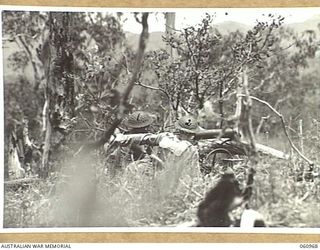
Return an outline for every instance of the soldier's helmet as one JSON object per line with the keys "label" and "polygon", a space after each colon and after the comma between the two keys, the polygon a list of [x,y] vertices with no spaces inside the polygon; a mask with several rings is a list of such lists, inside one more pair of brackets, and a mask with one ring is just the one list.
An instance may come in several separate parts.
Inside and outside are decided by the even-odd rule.
{"label": "soldier's helmet", "polygon": [[132,129],[143,128],[148,126],[152,124],[154,120],[153,116],[152,116],[146,112],[140,111],[135,111],[127,117],[127,118],[124,122],[124,124],[128,127],[126,128]]}
{"label": "soldier's helmet", "polygon": [[182,117],[176,122],[175,126],[177,130],[187,133],[196,133],[200,131],[200,127],[199,127],[197,119],[192,116],[188,115],[183,117]]}

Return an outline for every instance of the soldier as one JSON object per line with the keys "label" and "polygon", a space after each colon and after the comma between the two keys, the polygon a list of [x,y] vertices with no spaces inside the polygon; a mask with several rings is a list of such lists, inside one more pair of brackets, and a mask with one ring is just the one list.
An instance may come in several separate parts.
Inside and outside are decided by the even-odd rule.
{"label": "soldier", "polygon": [[175,131],[173,134],[169,133],[160,140],[159,145],[162,148],[166,148],[170,151],[177,156],[179,156],[186,150],[190,147],[192,147],[195,151],[197,142],[194,138],[195,133],[199,132],[201,129],[197,121],[194,117],[188,115],[181,118],[175,123]]}
{"label": "soldier", "polygon": [[[125,170],[125,172],[134,172],[138,175],[145,174],[150,174],[150,169],[151,171],[153,161],[157,161],[158,163],[163,164],[163,162],[154,154],[151,146],[147,145],[140,145],[136,142],[132,141],[134,142],[129,142],[129,144],[123,147],[116,147],[111,154],[110,152],[109,159],[111,160],[109,169],[111,170],[111,175],[114,175],[121,170]],[[142,111],[136,111],[131,114],[125,119],[124,124],[128,130],[123,134],[145,134],[150,133],[152,123],[154,122],[154,117],[150,114],[146,112]],[[108,151],[112,151],[112,145],[111,148],[108,144]]]}
{"label": "soldier", "polygon": [[164,165],[164,169],[158,176],[158,181],[160,185],[160,191],[163,196],[170,194],[173,190],[176,191],[182,188],[189,188],[200,176],[199,158],[198,149],[194,138],[194,134],[201,130],[196,119],[191,116],[184,116],[175,123],[175,133],[168,133],[159,140],[159,147],[164,149],[167,151],[166,158]]}
{"label": "soldier", "polygon": [[[154,118],[149,114],[145,112],[141,111],[136,111],[128,116],[124,123],[128,130],[125,134],[141,134],[150,133],[150,129],[151,125],[154,121]],[[145,158],[147,154],[151,154],[151,147],[148,146],[146,147],[138,145],[135,143],[131,143],[130,148],[130,155],[131,153],[133,161],[139,160]]]}
{"label": "soldier", "polygon": [[194,134],[202,130],[202,128],[198,125],[198,121],[192,116],[187,115],[187,116],[182,117],[176,122],[175,126],[177,135],[180,140],[186,140],[190,142],[191,144],[195,145],[196,141],[194,139]]}

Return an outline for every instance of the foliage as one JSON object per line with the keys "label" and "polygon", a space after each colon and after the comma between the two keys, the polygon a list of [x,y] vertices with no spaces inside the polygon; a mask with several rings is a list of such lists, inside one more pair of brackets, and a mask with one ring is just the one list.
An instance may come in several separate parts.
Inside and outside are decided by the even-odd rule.
{"label": "foliage", "polygon": [[234,90],[238,84],[238,80],[239,74],[244,66],[248,65],[253,70],[261,65],[272,49],[274,37],[274,30],[278,28],[283,22],[283,18],[270,16],[271,22],[260,22],[244,36],[240,33],[236,32],[224,37],[216,30],[212,28],[212,17],[207,15],[199,26],[186,28],[182,31],[176,31],[174,34],[164,37],[164,41],[172,48],[176,50],[177,56],[171,56],[165,51],[155,51],[149,54],[148,60],[153,64],[153,69],[159,80],[159,86],[168,96],[172,109],[177,111],[180,105],[190,113],[196,113],[196,111],[203,108],[205,101],[209,99],[215,101],[219,101],[219,112],[221,116],[225,116],[222,104],[224,98]]}
{"label": "foliage", "polygon": [[25,12],[27,11],[3,11],[3,29],[6,35],[9,35],[12,40],[16,38],[16,36],[23,36],[28,44],[32,43],[33,39],[41,34],[44,25],[44,21],[46,21],[46,14],[44,13],[33,11]]}
{"label": "foliage", "polygon": [[[51,173],[48,179],[11,189],[7,187],[4,205],[5,227],[26,227],[93,226],[173,226],[194,218],[197,206],[205,194],[216,182],[219,176],[220,165],[209,174],[193,181],[192,185],[186,186],[179,182],[173,183],[181,188],[172,188],[175,170],[183,168],[186,164],[160,172],[166,178],[150,178],[140,175],[112,177],[108,174],[114,166],[108,162],[108,157],[103,150],[94,151],[93,155],[77,155],[77,151],[84,141],[98,139],[115,119],[115,111],[122,91],[131,77],[134,67],[135,53],[126,47],[125,35],[117,18],[108,14],[84,13],[72,13],[72,28],[69,35],[72,39],[65,45],[68,51],[73,54],[73,73],[68,75],[74,83],[75,98],[74,107],[75,122],[71,128],[69,136],[63,143],[53,143],[50,154]],[[295,124],[296,114],[301,113],[300,118],[305,120],[304,142],[305,152],[318,164],[319,130],[318,111],[314,108],[317,104],[319,92],[318,68],[308,73],[310,60],[317,60],[318,40],[314,32],[306,31],[302,36],[281,27],[284,18],[269,15],[269,22],[258,22],[248,33],[234,32],[223,36],[214,27],[212,17],[207,15],[199,25],[175,32],[164,37],[166,44],[174,50],[172,55],[165,50],[150,51],[145,57],[144,66],[132,96],[131,108],[157,111],[163,122],[172,110],[177,117],[181,108],[194,115],[209,102],[215,107],[213,117],[218,120],[227,120],[234,113],[236,88],[241,85],[240,74],[244,67],[248,69],[250,93],[278,108],[287,118],[292,117],[291,131],[297,130]],[[35,81],[28,81],[22,77],[5,82],[5,127],[13,120],[21,121],[25,118],[29,119],[30,136],[39,146],[43,140],[40,130],[42,124],[41,115],[44,104],[45,65],[47,36],[49,29],[47,12],[4,12],[4,33],[11,42],[19,43],[23,49],[11,55],[10,62],[16,71],[32,64]],[[303,178],[311,171],[297,158],[285,162],[261,157],[255,167],[257,171],[253,198],[250,205],[264,214],[270,226],[301,227],[318,227],[319,179]],[[270,131],[273,136],[279,133],[277,122],[261,105],[253,105],[253,122],[258,128],[262,116],[268,117],[264,121],[265,126],[259,131]],[[240,181],[244,180],[246,166],[235,165],[234,169]],[[274,141],[276,146],[283,142],[280,138],[266,138],[267,143]],[[167,196],[161,195],[162,189],[170,190]],[[319,169],[316,164],[311,172],[317,173]],[[141,91],[145,84],[149,89]],[[81,222],[78,217],[88,218]],[[176,162],[166,159],[171,165]]]}
{"label": "foliage", "polygon": [[[299,113],[303,113],[306,102],[311,96],[308,90],[314,89],[316,80],[306,80],[306,76],[303,76],[300,72],[309,66],[309,61],[314,58],[318,47],[315,34],[314,32],[307,32],[301,35],[296,34],[290,29],[280,28],[275,34],[273,41],[273,48],[268,58],[264,62],[263,67],[255,70],[251,75],[251,87],[250,91],[252,95],[265,100],[281,112],[285,114],[287,119],[295,116]],[[268,117],[264,131],[276,134],[276,131],[279,130],[279,121],[270,115],[263,107],[256,107],[253,112],[262,116]],[[259,119],[255,120],[257,126]],[[302,105],[295,105],[299,103]]]}
{"label": "foliage", "polygon": [[[101,174],[105,166],[98,160],[80,158],[84,165],[73,162],[66,164],[60,173],[39,184],[17,190],[8,190],[5,199],[5,227],[48,227],[75,226],[79,225],[78,216],[81,201],[90,206],[91,214],[90,226],[132,226],[136,227],[145,226],[178,226],[195,218],[197,207],[202,198],[219,179],[219,175],[208,175],[198,179],[194,179],[192,186],[185,186],[180,183],[180,188],[171,190],[167,196],[161,195],[161,188],[165,187],[170,189],[168,179],[156,177],[154,179],[144,176],[118,177],[121,179],[111,179],[107,174]],[[250,207],[262,213],[269,227],[319,227],[319,217],[317,212],[319,208],[319,196],[320,188],[319,179],[309,180],[298,180],[296,174],[299,169],[299,161],[284,162],[266,157],[261,157],[256,168],[253,197],[250,202]],[[94,194],[98,198],[94,205],[86,202],[83,185],[90,189],[90,178],[79,185],[79,178],[83,178],[84,172],[83,167],[88,169],[89,165],[85,164],[89,161],[94,166],[98,174],[97,187]],[[246,166],[236,165],[234,167],[242,188],[245,180],[240,175],[246,176]],[[168,176],[173,175],[173,169],[169,168]],[[85,171],[87,177],[89,172]],[[93,174],[88,175],[94,178]]]}
{"label": "foliage", "polygon": [[[309,89],[316,89],[316,79],[309,80],[310,76],[301,74],[309,65],[310,60],[318,61],[314,59],[319,48],[318,41],[315,31],[309,30],[301,34],[297,34],[291,29],[282,27],[283,18],[269,15],[269,22],[259,22],[245,34],[235,32],[222,36],[214,27],[210,16],[206,16],[198,27],[191,27],[162,38],[175,51],[172,56],[165,50],[151,51],[147,57],[146,68],[154,72],[157,81],[153,84],[150,80],[144,81],[149,85],[158,87],[165,106],[169,99],[169,107],[176,115],[180,107],[192,114],[197,115],[202,108],[206,110],[207,103],[213,106],[206,114],[204,125],[215,126],[211,121],[216,121],[222,118],[227,119],[235,113],[235,100],[236,88],[241,84],[240,73],[244,67],[248,67],[249,83],[249,90],[252,95],[268,102],[282,113],[286,114],[285,120],[294,119],[297,113],[305,114],[303,105],[296,105],[296,103],[308,103],[311,97]],[[276,118],[264,107],[255,103],[253,107],[253,124],[257,133],[266,132],[276,135],[280,129],[280,121]]]}
{"label": "foliage", "polygon": [[17,51],[19,52],[15,52],[9,56],[8,60],[10,65],[13,69],[14,70],[24,70],[28,64],[28,62],[29,60],[27,55],[26,52],[22,51],[23,52]]}
{"label": "foliage", "polygon": [[33,91],[32,84],[22,76],[15,80],[15,82],[13,81],[8,82],[4,87],[4,104],[5,108],[4,112],[5,118],[5,128],[7,129],[10,123],[15,122],[22,123],[24,118],[28,119],[29,123],[29,128],[32,138],[36,138],[39,132],[40,126],[39,119],[40,121],[40,116],[38,108],[39,106],[39,102],[43,102],[43,96],[39,95]]}
{"label": "foliage", "polygon": [[[258,171],[255,182],[260,184],[255,189],[254,197],[252,203],[253,206],[259,209],[271,226],[294,227],[318,227],[319,217],[317,211],[319,208],[319,179],[301,179],[296,177],[303,173],[305,167],[301,167],[301,160],[294,160],[290,162],[283,162],[273,159],[268,158],[260,159],[257,169]],[[319,166],[314,169],[315,173],[319,171]]]}
{"label": "foliage", "polygon": [[[93,116],[97,118],[102,130],[104,129],[108,109],[90,110],[91,106],[97,107],[97,103],[101,103],[108,98],[111,89],[117,85],[118,76],[124,68],[122,65],[124,59],[114,56],[123,50],[124,35],[121,26],[116,17],[106,14],[99,13],[95,14],[91,13],[71,12],[72,29],[69,31],[71,39],[66,45],[69,52],[73,54],[73,58],[74,66],[72,75],[66,75],[62,78],[72,78],[75,82],[75,106],[78,118],[80,113],[87,119],[91,120]],[[11,112],[11,108],[6,109],[8,119],[13,118],[19,120],[25,117],[36,120],[39,125],[43,124],[40,116],[44,104],[43,93],[47,79],[44,75],[48,67],[49,51],[48,43],[49,23],[49,16],[47,12],[28,12],[6,11],[3,16],[4,24],[4,33],[7,38],[6,42],[15,42],[23,49],[11,55],[9,59],[14,69],[22,69],[31,64],[33,67],[34,79],[29,85],[19,86],[22,81],[18,81],[9,87],[26,88],[28,87],[27,92],[32,92],[30,96],[37,96],[37,98],[23,98],[25,107],[31,106],[31,102],[36,102],[37,106],[32,106],[33,109],[29,114],[21,105],[21,94],[26,92],[16,91],[17,98],[11,99],[11,106],[16,110],[21,107],[21,115],[18,117]],[[87,128],[84,121],[79,118],[76,129]],[[132,54],[129,50],[126,53],[128,64],[132,58]],[[36,140],[42,140],[39,133],[33,134]],[[37,115],[30,117],[35,111]],[[53,86],[51,86],[54,94]]]}

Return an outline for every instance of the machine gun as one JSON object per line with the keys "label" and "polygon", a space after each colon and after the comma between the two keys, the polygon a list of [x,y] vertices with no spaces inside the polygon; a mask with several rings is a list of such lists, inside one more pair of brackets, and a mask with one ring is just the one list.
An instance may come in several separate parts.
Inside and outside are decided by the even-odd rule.
{"label": "machine gun", "polygon": [[[175,134],[173,133],[174,134],[167,132],[161,132],[163,133],[154,134],[150,133],[134,134],[117,134],[111,138],[111,142],[114,143],[120,144],[122,146],[126,146],[133,143],[133,144],[142,145],[158,146],[161,139],[167,136],[171,136]],[[230,140],[234,139],[237,134],[235,130],[231,129],[212,129],[208,130],[202,130],[198,132],[193,133],[193,139],[196,140],[200,140],[213,139],[222,138]]]}
{"label": "machine gun", "polygon": [[[249,143],[241,139],[239,134],[234,129],[228,128],[226,129],[218,129],[202,130],[198,132],[193,133],[193,139],[198,141],[205,140],[205,143],[208,147],[219,148],[222,144],[224,148],[228,147],[227,142],[230,144],[231,141],[238,148],[242,149],[240,154],[245,154],[246,150],[250,147]],[[110,141],[111,144],[117,144],[124,147],[134,144],[137,145],[141,145],[158,146],[161,140],[166,137],[173,137],[175,133],[165,132],[155,134],[150,133],[138,134],[117,134],[112,137]],[[283,159],[287,159],[290,157],[283,152],[273,148],[257,143],[256,144],[256,149],[260,152],[264,154],[273,156],[277,158]]]}

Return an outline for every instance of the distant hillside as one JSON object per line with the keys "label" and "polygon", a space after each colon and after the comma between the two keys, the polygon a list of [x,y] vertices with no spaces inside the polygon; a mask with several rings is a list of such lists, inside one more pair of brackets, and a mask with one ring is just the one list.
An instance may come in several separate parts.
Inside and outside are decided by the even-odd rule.
{"label": "distant hillside", "polygon": [[[31,65],[28,65],[23,72],[14,71],[9,65],[8,59],[10,55],[16,51],[19,51],[20,49],[16,44],[3,41],[3,57],[4,77],[7,82],[10,79],[15,79],[17,74],[21,74],[25,75],[28,79],[33,80],[33,74]],[[319,15],[314,16],[304,22],[288,24],[284,25],[284,27],[292,28],[295,32],[300,33],[306,30],[312,30],[316,31],[317,35],[320,36],[320,12]],[[252,27],[241,23],[230,21],[218,23],[214,26],[224,35],[236,31],[245,32]],[[165,44],[162,38],[164,36],[164,32],[152,32],[149,36],[149,40],[147,46],[148,51],[165,48]],[[138,45],[139,34],[127,32],[126,34],[128,45],[135,49],[139,46]]]}
{"label": "distant hillside", "polygon": [[[164,32],[151,32],[150,34],[149,32],[149,37],[146,50],[150,51],[158,49],[165,48],[165,44],[163,41],[162,36],[164,36]],[[129,45],[130,46],[135,49],[137,48],[140,34],[138,34],[127,32],[126,35],[127,41]]]}
{"label": "distant hillside", "polygon": [[232,21],[225,21],[227,22],[218,23],[213,26],[216,27],[222,35],[226,35],[229,33],[237,31],[243,32],[247,32],[251,27],[247,25],[240,23]]}
{"label": "distant hillside", "polygon": [[[230,21],[227,22],[219,23],[214,26],[215,27],[220,31],[222,35],[225,35],[231,32],[239,31],[241,32],[245,32],[250,29],[250,26],[248,26],[244,24]],[[149,40],[147,46],[147,50],[149,51],[157,49],[165,48],[165,44],[163,41],[162,37],[165,35],[164,32],[152,32],[150,33],[149,34]],[[139,36],[141,35],[135,33],[127,32],[126,35],[129,46],[133,48],[137,48],[138,44]]]}
{"label": "distant hillside", "polygon": [[16,43],[10,42],[5,42],[5,40],[4,39],[2,43],[3,51],[3,58],[2,56],[3,64],[3,78],[4,82],[8,82],[13,81],[17,78],[18,75],[24,75],[31,82],[34,78],[33,72],[31,64],[28,64],[25,69],[16,70],[15,71],[11,64],[10,66],[9,58],[14,52],[21,51],[21,49]]}
{"label": "distant hillside", "polygon": [[[304,22],[299,23],[285,24],[284,27],[292,28],[295,32],[300,33],[306,30],[314,30],[320,36],[320,29],[318,26],[318,24],[320,28],[320,14],[319,15],[312,17]],[[223,35],[227,35],[228,33],[237,31],[244,32],[248,31],[251,27],[247,25],[237,22],[231,21],[225,21],[227,22],[218,23],[214,25],[219,31]],[[149,40],[147,46],[148,51],[157,49],[162,48],[166,48],[161,36],[164,36],[164,32],[151,32],[149,35]],[[137,48],[138,44],[139,34],[136,34],[128,32],[126,33],[128,44],[133,48]]]}
{"label": "distant hillside", "polygon": [[313,17],[305,21],[306,22],[288,24],[285,26],[293,29],[297,32],[300,33],[306,30],[314,30],[319,36],[320,34],[320,14],[318,15]]}

